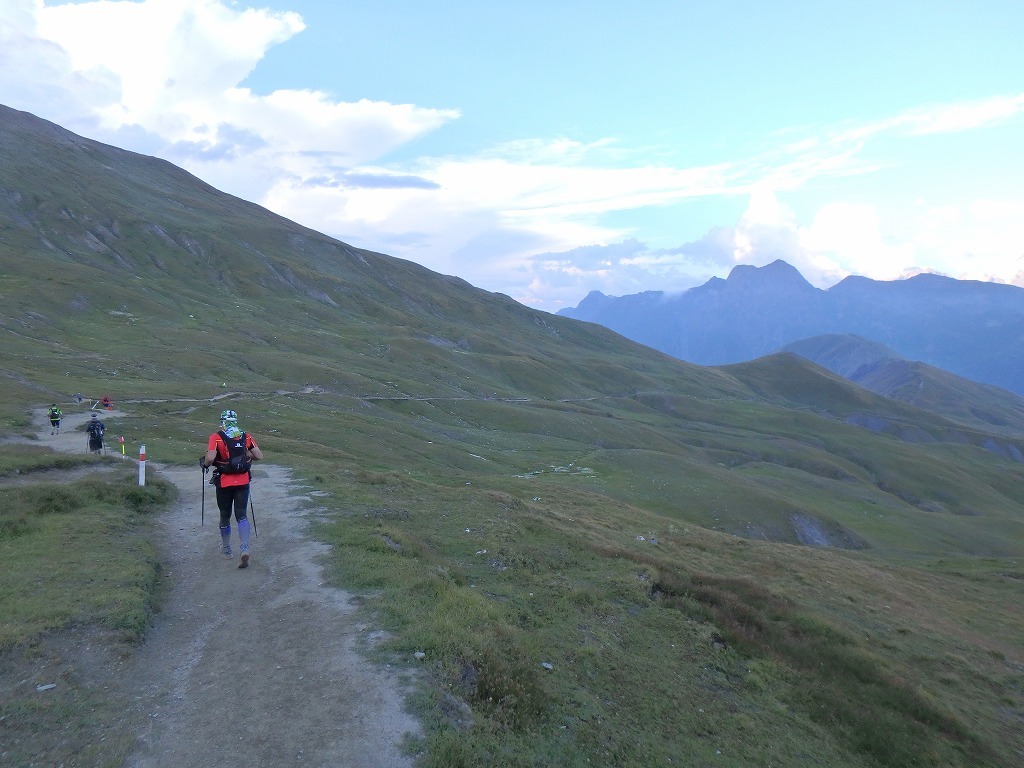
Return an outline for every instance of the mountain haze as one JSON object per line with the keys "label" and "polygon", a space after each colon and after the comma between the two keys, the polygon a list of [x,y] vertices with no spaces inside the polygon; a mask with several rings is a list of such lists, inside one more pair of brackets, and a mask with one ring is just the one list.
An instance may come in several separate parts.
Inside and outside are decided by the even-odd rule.
{"label": "mountain haze", "polygon": [[[1024,616],[1004,608],[1024,600],[1024,436],[1014,415],[998,423],[877,394],[796,353],[767,354],[851,315],[881,328],[896,315],[908,321],[880,342],[898,351],[907,338],[935,346],[926,333],[957,305],[973,323],[1000,313],[984,342],[1001,338],[1012,353],[1016,293],[919,278],[894,287],[854,281],[823,293],[781,261],[762,269],[744,268],[682,296],[587,297],[589,308],[636,318],[662,313],[661,337],[722,365],[708,367],[681,360],[590,322],[539,312],[450,276],[336,240],[224,193],[166,162],[89,141],[26,113],[0,107],[0,482],[15,438],[29,436],[27,413],[53,400],[77,410],[71,394],[110,395],[125,414],[110,426],[133,449],[144,442],[153,460],[193,468],[222,407],[234,407],[271,462],[288,466],[309,494],[314,532],[327,545],[323,570],[363,605],[371,660],[416,667],[414,706],[425,725],[424,740],[410,746],[423,766],[646,765],[1012,766],[1024,751]],[[29,534],[2,520],[0,546],[19,548]],[[819,359],[880,360],[880,349],[830,357],[823,343]],[[41,480],[39,496],[52,506],[70,497]],[[22,710],[0,715],[26,729]],[[1002,371],[981,349],[975,357]]]}
{"label": "mountain haze", "polygon": [[561,310],[558,314],[601,324],[674,357],[704,365],[740,362],[771,353],[801,339],[829,334],[853,334],[889,347],[904,358],[917,360],[970,379],[1024,395],[1024,289],[1015,286],[954,279],[928,273],[890,283],[852,276],[824,291],[811,286],[794,267],[779,260],[763,267],[736,266],[727,279],[713,278],[703,285],[680,294],[650,292],[616,298],[593,292],[575,308]]}

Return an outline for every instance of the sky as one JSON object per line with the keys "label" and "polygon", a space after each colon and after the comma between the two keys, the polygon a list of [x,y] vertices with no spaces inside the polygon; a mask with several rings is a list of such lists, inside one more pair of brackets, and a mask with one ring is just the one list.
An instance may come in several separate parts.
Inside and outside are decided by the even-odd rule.
{"label": "sky", "polygon": [[1024,285],[1024,3],[1019,0],[716,0],[516,0],[376,0],[372,3],[343,0],[92,0],[81,2],[0,0],[0,103],[35,114],[89,138],[170,161],[217,187],[347,243],[416,262],[548,312],[575,305],[592,290],[618,296],[650,290],[681,292],[744,263],[759,266],[784,258],[822,289],[853,273],[887,281],[925,272]]}

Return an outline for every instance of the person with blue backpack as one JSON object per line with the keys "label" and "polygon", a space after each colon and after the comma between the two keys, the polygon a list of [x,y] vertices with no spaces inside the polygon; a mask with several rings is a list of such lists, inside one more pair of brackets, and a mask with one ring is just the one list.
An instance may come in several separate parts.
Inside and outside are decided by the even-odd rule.
{"label": "person with blue backpack", "polygon": [[263,459],[263,453],[251,436],[238,428],[237,415],[234,410],[224,410],[220,416],[220,429],[209,436],[206,454],[199,459],[204,472],[212,466],[215,470],[210,482],[216,487],[217,504],[220,512],[220,531],[222,543],[222,552],[226,558],[232,557],[231,538],[231,516],[233,511],[236,520],[240,542],[240,558],[239,568],[248,568],[250,556],[250,523],[247,515],[250,487],[252,461]]}

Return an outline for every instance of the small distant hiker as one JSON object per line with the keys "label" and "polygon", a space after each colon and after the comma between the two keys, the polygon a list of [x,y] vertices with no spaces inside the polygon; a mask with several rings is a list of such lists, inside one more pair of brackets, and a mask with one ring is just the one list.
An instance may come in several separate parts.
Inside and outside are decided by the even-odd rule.
{"label": "small distant hiker", "polygon": [[250,493],[251,461],[263,459],[263,453],[251,436],[238,428],[236,411],[226,410],[220,414],[221,429],[209,436],[206,454],[199,460],[204,472],[211,466],[215,467],[211,483],[215,485],[217,502],[220,513],[220,531],[222,542],[222,553],[228,558],[232,557],[231,540],[231,516],[233,511],[237,524],[240,541],[240,559],[239,568],[247,568],[249,564],[250,523],[247,514],[247,507]]}
{"label": "small distant hiker", "polygon": [[78,404],[81,404],[83,401],[83,395],[80,393],[76,393],[75,397]]}
{"label": "small distant hiker", "polygon": [[104,444],[103,437],[105,430],[105,425],[98,417],[97,413],[92,413],[91,417],[86,426],[88,438],[89,451],[93,453],[102,454]]}
{"label": "small distant hiker", "polygon": [[51,425],[51,435],[58,434],[60,433],[60,429],[62,416],[62,411],[54,402],[48,410],[48,415]]}

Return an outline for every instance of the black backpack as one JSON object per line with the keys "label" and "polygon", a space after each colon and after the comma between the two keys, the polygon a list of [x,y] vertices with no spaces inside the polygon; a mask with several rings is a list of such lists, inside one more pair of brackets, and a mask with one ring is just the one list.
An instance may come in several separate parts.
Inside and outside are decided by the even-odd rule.
{"label": "black backpack", "polygon": [[103,427],[98,420],[91,420],[87,426],[87,430],[88,434],[95,437],[100,437],[103,433]]}
{"label": "black backpack", "polygon": [[247,435],[243,431],[237,438],[229,438],[224,431],[219,431],[219,435],[229,452],[229,459],[225,462],[216,464],[220,474],[243,474],[249,472],[251,468],[251,461],[247,455]]}

